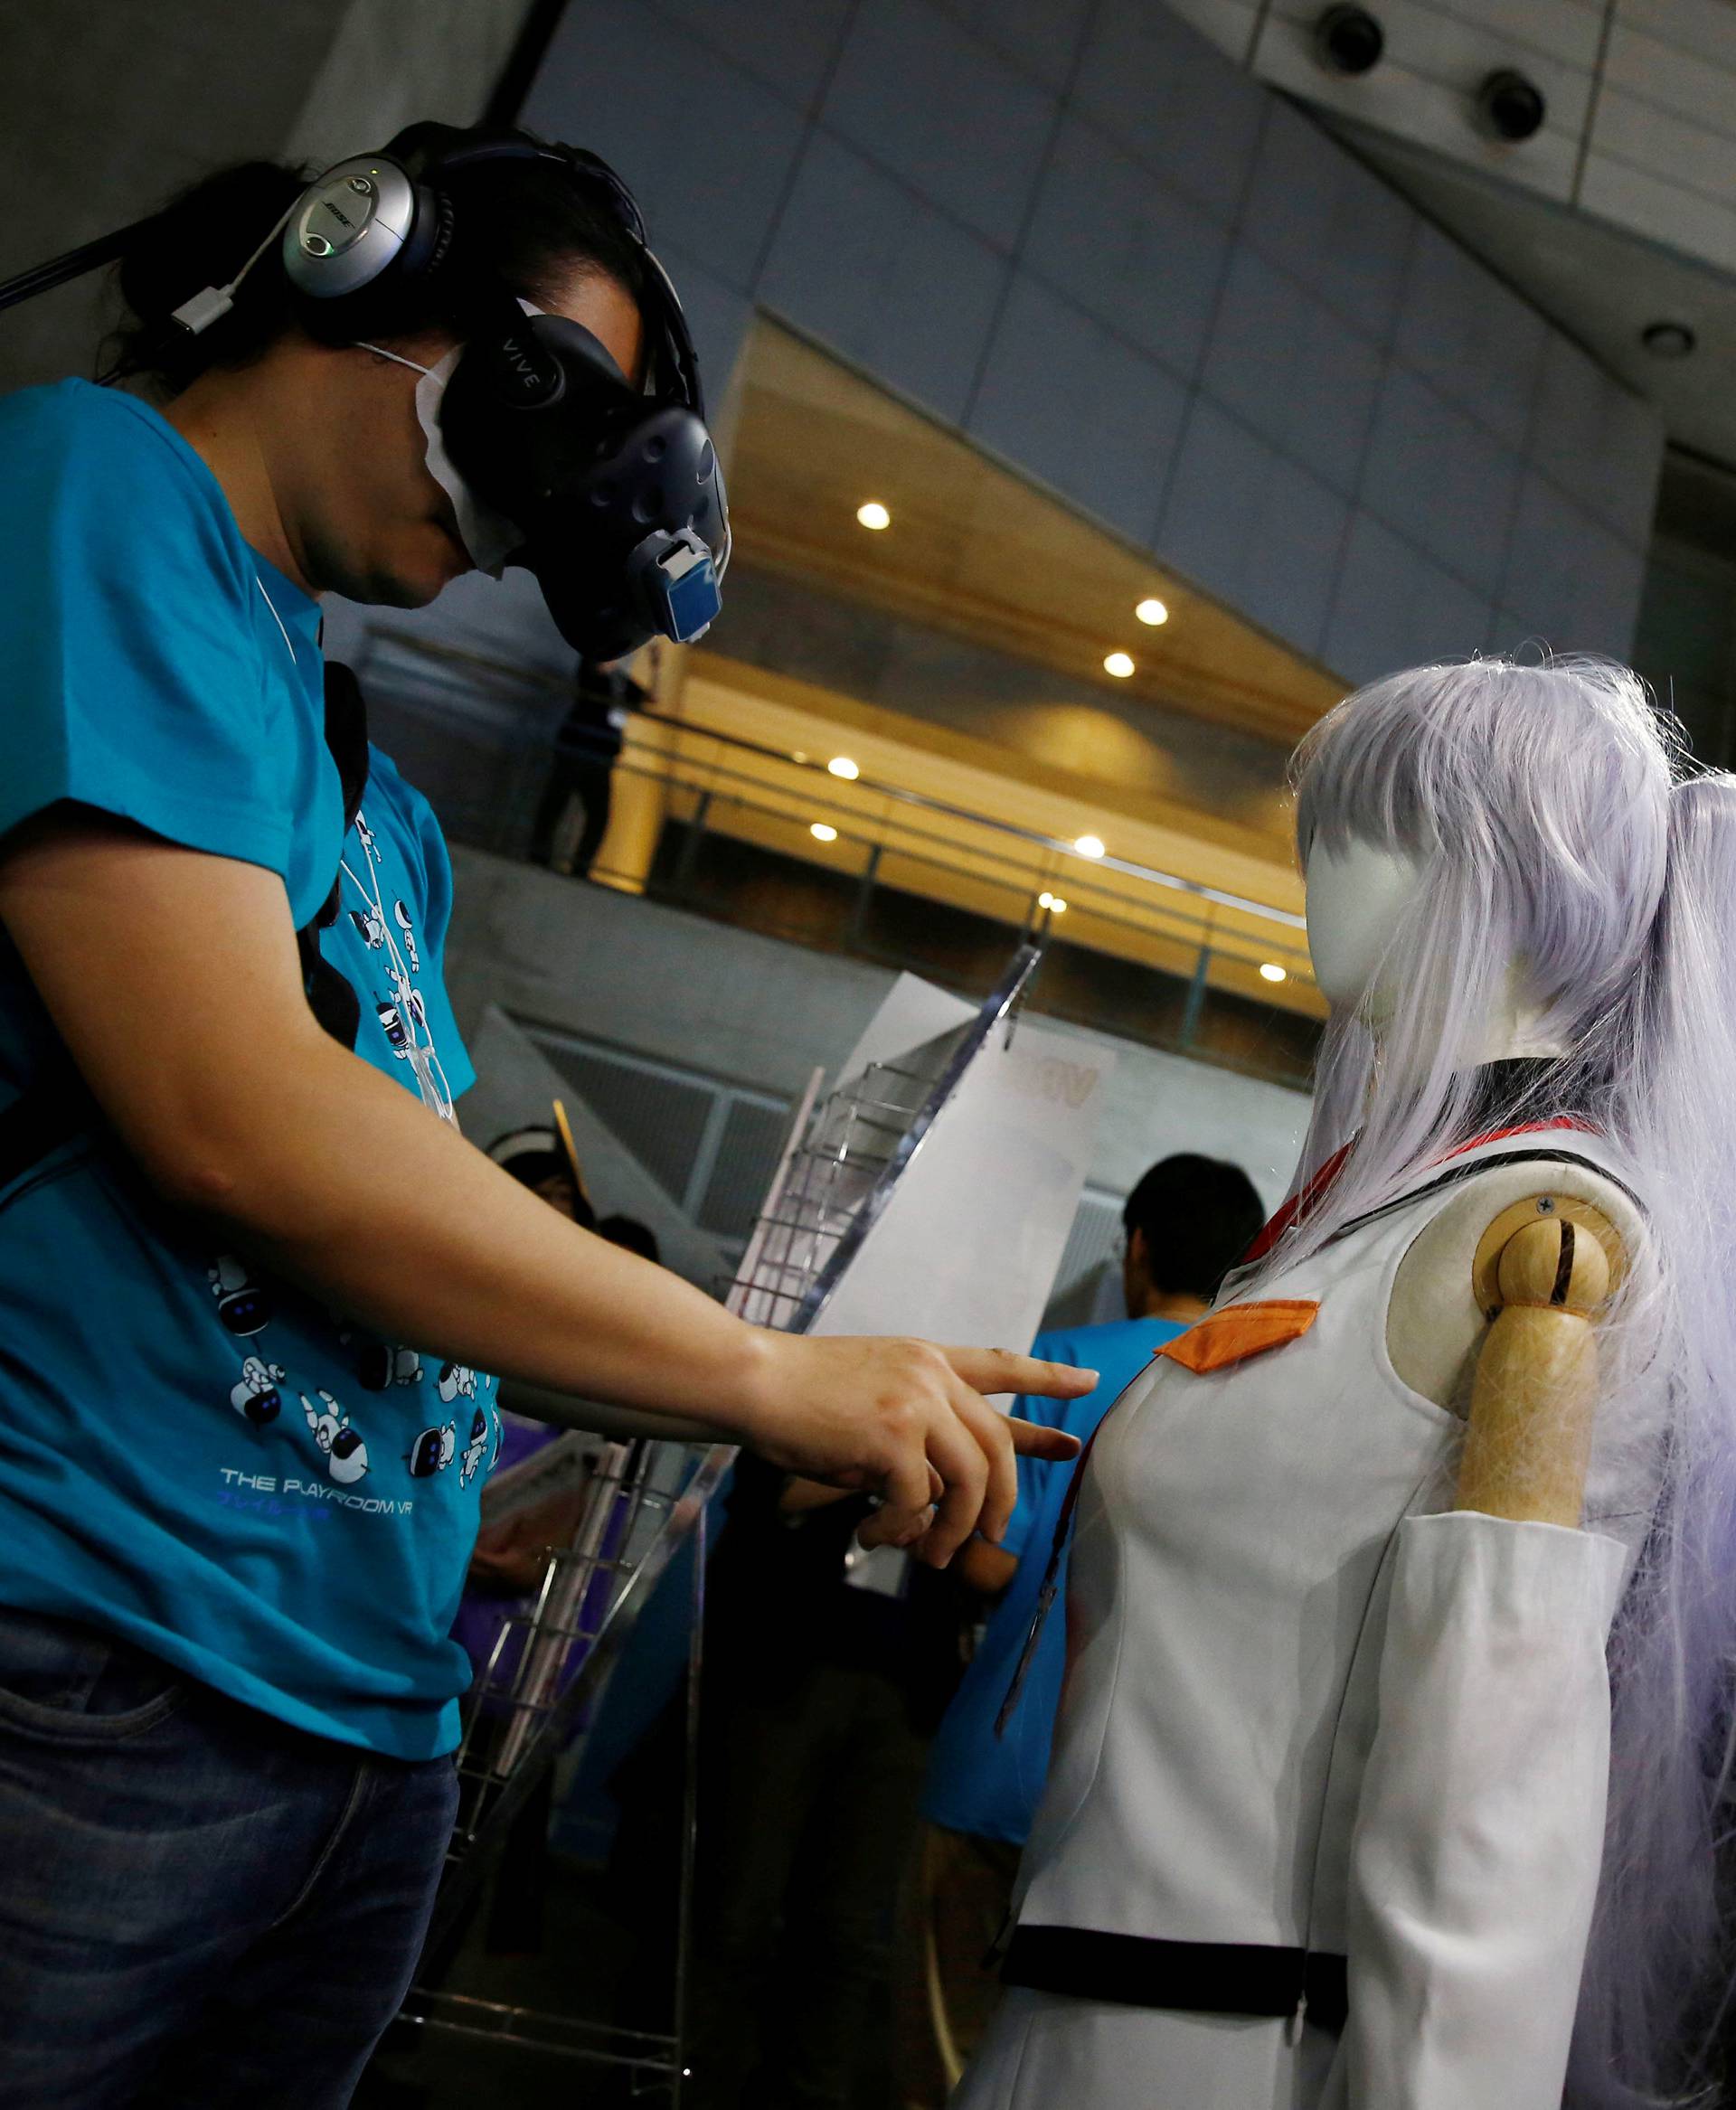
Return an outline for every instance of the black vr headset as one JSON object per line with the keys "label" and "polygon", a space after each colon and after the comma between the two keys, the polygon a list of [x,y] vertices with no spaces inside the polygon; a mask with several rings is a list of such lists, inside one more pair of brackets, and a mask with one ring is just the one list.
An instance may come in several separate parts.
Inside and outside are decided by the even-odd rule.
{"label": "black vr headset", "polygon": [[[300,324],[321,341],[344,344],[405,327],[434,306],[458,315],[466,344],[443,394],[439,421],[448,457],[476,496],[523,533],[505,560],[532,570],[561,636],[585,658],[612,660],[660,636],[683,643],[701,636],[716,616],[731,545],[724,486],[704,415],[695,351],[673,284],[647,246],[639,209],[625,184],[598,156],[511,129],[468,129],[423,122],[401,131],[381,153],[347,160],[325,172],[299,195],[281,221],[280,259]],[[446,183],[458,171],[497,161],[547,161],[618,220],[642,259],[638,295],[646,341],[646,385],[637,391],[591,332],[562,316],[526,314],[510,290],[486,269],[486,230],[458,225]],[[135,230],[127,229],[0,285],[2,308],[112,259]],[[239,279],[258,264],[279,231],[274,228],[233,282],[200,292],[175,311],[175,324],[196,334],[229,311]]]}

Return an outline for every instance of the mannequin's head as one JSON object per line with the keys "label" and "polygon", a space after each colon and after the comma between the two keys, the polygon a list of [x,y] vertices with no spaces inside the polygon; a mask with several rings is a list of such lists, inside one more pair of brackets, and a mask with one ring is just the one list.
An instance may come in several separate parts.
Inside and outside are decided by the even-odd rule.
{"label": "mannequin's head", "polygon": [[[1595,1122],[1632,1072],[1640,1002],[1666,866],[1673,757],[1669,733],[1632,673],[1606,660],[1567,658],[1531,665],[1494,659],[1416,668],[1371,683],[1329,711],[1298,748],[1294,765],[1298,859],[1307,876],[1310,943],[1332,1010],[1316,1063],[1314,1106],[1292,1197],[1354,1137],[1356,1145],[1330,1183],[1260,1262],[1260,1276],[1288,1266],[1466,1136],[1493,1080],[1508,1092],[1515,1122],[1572,1105]],[[1552,1058],[1544,1069],[1483,1079],[1478,1066],[1515,1054]]]}
{"label": "mannequin's head", "polygon": [[1322,994],[1386,1042],[1410,1024],[1461,1067],[1506,1053],[1561,1053],[1575,1044],[1634,980],[1662,889],[1667,827],[1669,758],[1639,682],[1625,669],[1587,659],[1533,666],[1496,660],[1411,670],[1370,685],[1331,711],[1300,748],[1296,767],[1298,853],[1307,873],[1309,942]]}

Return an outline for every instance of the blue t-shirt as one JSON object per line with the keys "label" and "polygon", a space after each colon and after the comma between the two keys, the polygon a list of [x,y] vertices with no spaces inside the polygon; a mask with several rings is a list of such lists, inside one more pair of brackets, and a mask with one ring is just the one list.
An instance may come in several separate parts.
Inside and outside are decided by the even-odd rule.
{"label": "blue t-shirt", "polygon": [[[998,1740],[993,1729],[1024,1646],[1051,1557],[1053,1537],[1074,1468],[1021,1457],[1017,1502],[1002,1544],[1019,1563],[934,1738],[923,1793],[922,1812],[929,1821],[952,1830],[1022,1845],[1027,1838],[1045,1783],[1065,1664],[1064,1597],[1067,1554],[1062,1552],[1053,1613],[1046,1620],[1014,1711]],[[1030,1352],[1038,1359],[1099,1371],[1101,1382],[1091,1393],[1071,1401],[1021,1397],[1013,1411],[1030,1421],[1062,1427],[1086,1444],[1115,1401],[1162,1344],[1185,1330],[1179,1323],[1148,1319],[1070,1329],[1039,1336]]]}
{"label": "blue t-shirt", "polygon": [[[491,1380],[368,1335],[224,1248],[220,1236],[161,1204],[113,1140],[80,1136],[0,1188],[0,1604],[79,1618],[142,1646],[223,1692],[305,1730],[411,1759],[450,1749],[469,1666],[448,1634],[500,1430]],[[345,837],[339,777],[326,744],[317,606],[245,542],[219,484],[168,423],[137,400],[73,381],[0,398],[0,834],[59,800],[126,817],[176,844],[261,866],[282,878],[296,928],[313,920],[342,865],[340,916],[320,943],[361,998],[357,1053],[436,1106],[473,1081],[442,984],[442,947],[450,908],[450,866],[431,811],[377,749],[360,817]],[[65,1069],[70,1060],[9,941],[0,934],[0,1107]]]}

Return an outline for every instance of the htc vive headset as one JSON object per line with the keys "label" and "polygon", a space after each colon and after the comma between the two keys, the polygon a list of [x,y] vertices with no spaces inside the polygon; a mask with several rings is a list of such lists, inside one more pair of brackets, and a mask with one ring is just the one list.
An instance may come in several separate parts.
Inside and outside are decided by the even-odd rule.
{"label": "htc vive headset", "polygon": [[[307,187],[230,286],[206,288],[176,311],[175,323],[197,334],[229,310],[235,287],[277,239],[298,323],[325,343],[347,344],[414,325],[432,310],[455,316],[465,346],[442,395],[439,420],[448,457],[477,497],[523,533],[505,560],[533,572],[553,620],[575,652],[596,661],[622,656],[658,635],[684,643],[702,636],[718,613],[731,543],[724,485],[705,419],[697,359],[677,295],[646,243],[642,216],[628,187],[599,156],[519,131],[418,123],[399,133],[382,152],[339,162]],[[487,264],[487,231],[457,214],[446,184],[458,171],[501,161],[548,162],[620,222],[643,262],[638,297],[646,339],[646,384],[637,390],[591,332],[562,316],[527,313]],[[0,307],[110,260],[135,230],[124,230],[0,287]]]}

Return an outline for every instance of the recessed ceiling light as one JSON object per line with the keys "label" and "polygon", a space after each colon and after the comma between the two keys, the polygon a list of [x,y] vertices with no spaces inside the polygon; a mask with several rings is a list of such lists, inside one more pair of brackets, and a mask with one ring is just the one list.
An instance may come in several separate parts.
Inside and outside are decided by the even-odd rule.
{"label": "recessed ceiling light", "polygon": [[1153,627],[1167,622],[1169,612],[1166,606],[1161,599],[1155,597],[1149,597],[1138,601],[1134,613],[1139,621]]}
{"label": "recessed ceiling light", "polygon": [[1106,854],[1106,845],[1100,838],[1088,834],[1076,839],[1073,847],[1080,855],[1091,859],[1099,859]]}
{"label": "recessed ceiling light", "polygon": [[833,758],[827,765],[828,772],[835,777],[848,781],[854,781],[860,777],[860,768],[856,762],[846,757],[840,756]]}
{"label": "recessed ceiling light", "polygon": [[1269,962],[1260,965],[1259,971],[1261,977],[1270,983],[1277,984],[1287,980],[1287,970],[1281,966]]}
{"label": "recessed ceiling light", "polygon": [[809,832],[813,838],[822,843],[831,843],[837,840],[838,832],[835,827],[828,824],[817,822],[811,824]]}
{"label": "recessed ceiling light", "polygon": [[878,501],[869,501],[858,507],[856,515],[858,522],[865,528],[875,531],[885,530],[891,523],[891,514],[886,506]]}
{"label": "recessed ceiling light", "polygon": [[1134,661],[1128,654],[1116,650],[1106,656],[1103,664],[1106,672],[1118,678],[1129,678],[1136,671]]}
{"label": "recessed ceiling light", "polygon": [[1051,896],[1048,906],[1052,914],[1059,915],[1066,912],[1068,905],[1064,900],[1059,897]]}

